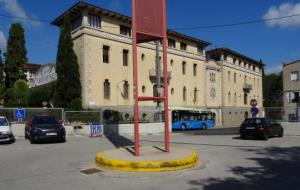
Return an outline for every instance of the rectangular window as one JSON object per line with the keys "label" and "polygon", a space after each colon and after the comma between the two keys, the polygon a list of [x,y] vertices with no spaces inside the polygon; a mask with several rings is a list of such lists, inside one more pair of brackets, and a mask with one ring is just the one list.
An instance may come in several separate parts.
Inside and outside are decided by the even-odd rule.
{"label": "rectangular window", "polygon": [[182,62],[182,74],[185,75],[186,73],[186,62]]}
{"label": "rectangular window", "polygon": [[71,22],[71,31],[73,31],[80,27],[82,24],[82,17],[80,17],[76,19]]}
{"label": "rectangular window", "polygon": [[245,93],[244,96],[244,105],[247,105],[248,103],[248,94]]}
{"label": "rectangular window", "polygon": [[182,42],[180,44],[180,49],[186,51],[187,47],[187,44]]}
{"label": "rectangular window", "polygon": [[203,55],[203,47],[201,46],[197,46],[197,50],[198,54]]}
{"label": "rectangular window", "polygon": [[176,48],[176,41],[172,39],[168,39],[168,47],[172,48]]}
{"label": "rectangular window", "polygon": [[107,78],[104,82],[104,99],[110,99],[110,83],[108,79]]}
{"label": "rectangular window", "polygon": [[123,66],[128,66],[128,57],[129,51],[124,49],[123,52]]}
{"label": "rectangular window", "polygon": [[110,47],[109,46],[105,46],[104,44],[103,49],[103,63],[109,63],[109,51]]}
{"label": "rectangular window", "polygon": [[198,92],[197,88],[194,88],[194,102],[197,102],[198,98]]}
{"label": "rectangular window", "polygon": [[291,76],[291,81],[299,81],[299,72],[298,71],[295,71],[291,72],[290,78]]}
{"label": "rectangular window", "polygon": [[193,67],[193,73],[195,77],[197,74],[197,64],[194,64]]}
{"label": "rectangular window", "polygon": [[100,29],[101,27],[101,21],[100,17],[92,14],[89,14],[88,19],[88,23],[90,27]]}
{"label": "rectangular window", "polygon": [[120,25],[120,34],[123,35],[127,36],[131,36],[131,28],[123,25]]}

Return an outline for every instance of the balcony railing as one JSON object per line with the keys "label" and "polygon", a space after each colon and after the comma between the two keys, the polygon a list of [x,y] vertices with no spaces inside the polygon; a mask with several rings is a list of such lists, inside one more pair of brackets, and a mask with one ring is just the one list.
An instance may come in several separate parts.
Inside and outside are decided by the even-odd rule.
{"label": "balcony railing", "polygon": [[[156,76],[156,69],[150,69],[149,72],[149,77],[151,78],[155,78]],[[172,72],[170,71],[168,71],[168,79],[171,79],[172,77]],[[161,78],[163,78],[163,73],[164,72],[160,71],[161,75]]]}
{"label": "balcony railing", "polygon": [[243,90],[249,92],[251,89],[252,91],[252,85],[247,83],[244,83],[243,88]]}

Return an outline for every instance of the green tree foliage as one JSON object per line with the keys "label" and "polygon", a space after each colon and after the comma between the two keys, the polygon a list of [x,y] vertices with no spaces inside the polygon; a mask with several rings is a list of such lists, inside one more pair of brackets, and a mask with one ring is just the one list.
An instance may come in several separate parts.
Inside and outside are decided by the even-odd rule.
{"label": "green tree foliage", "polygon": [[28,101],[29,106],[32,107],[42,107],[42,102],[45,101],[49,102],[50,100],[50,95],[49,91],[42,89],[38,89],[32,88],[34,89],[30,89]]}
{"label": "green tree foliage", "polygon": [[59,39],[57,56],[56,63],[56,68],[57,78],[54,95],[55,100],[55,104],[60,107],[69,107],[72,100],[76,98],[81,98],[81,87],[79,70],[79,66],[77,62],[77,57],[73,49],[73,43],[71,35],[70,26],[70,20],[66,17],[65,21],[60,30],[60,35]]}
{"label": "green tree foliage", "polygon": [[263,72],[263,89],[264,103],[264,107],[279,107],[283,106],[283,77],[282,72],[278,73],[272,73],[265,75]]}
{"label": "green tree foliage", "polygon": [[29,87],[28,86],[27,82],[23,80],[19,80],[15,82],[14,87],[14,96],[17,101],[18,105],[21,106],[28,106]]}
{"label": "green tree foliage", "polygon": [[82,109],[82,102],[80,98],[76,98],[72,100],[70,104],[70,108],[73,110],[76,110],[77,111]]}
{"label": "green tree foliage", "polygon": [[27,53],[25,45],[24,28],[18,23],[14,24],[12,24],[9,31],[9,35],[7,43],[7,49],[5,63],[5,69],[6,77],[5,84],[6,88],[12,88],[15,82],[18,80],[26,79],[24,66],[27,62]]}
{"label": "green tree foliage", "polygon": [[4,67],[2,59],[1,48],[0,50],[0,95],[2,96],[3,93],[5,88],[5,84],[4,71]]}

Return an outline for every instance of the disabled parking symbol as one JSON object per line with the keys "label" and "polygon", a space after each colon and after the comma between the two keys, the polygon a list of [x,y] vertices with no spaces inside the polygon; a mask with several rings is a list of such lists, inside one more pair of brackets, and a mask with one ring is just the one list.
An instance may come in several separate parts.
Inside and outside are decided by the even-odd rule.
{"label": "disabled parking symbol", "polygon": [[15,109],[14,115],[15,117],[15,119],[25,119],[25,110],[23,109]]}

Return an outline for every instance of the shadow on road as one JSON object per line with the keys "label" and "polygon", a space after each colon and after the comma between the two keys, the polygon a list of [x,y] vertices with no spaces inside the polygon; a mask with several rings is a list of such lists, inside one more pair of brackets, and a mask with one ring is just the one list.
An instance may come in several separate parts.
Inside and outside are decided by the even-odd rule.
{"label": "shadow on road", "polygon": [[174,130],[173,133],[181,133],[189,135],[204,135],[208,136],[213,135],[234,135],[239,134],[239,128],[237,127],[234,127],[230,128],[214,128],[206,130],[196,129],[192,129],[184,131],[180,130]]}
{"label": "shadow on road", "polygon": [[237,166],[229,169],[228,173],[232,173],[239,177],[234,178],[230,177],[222,179],[215,178],[211,178],[207,180],[191,180],[187,182],[194,187],[189,190],[196,190],[200,189],[209,190],[232,190],[237,189],[244,190],[281,190],[285,189],[294,190],[298,190],[300,187],[300,156],[300,147],[295,147],[283,148],[273,148],[254,150],[245,149],[244,151],[251,151],[255,152],[256,157],[247,158],[250,162],[255,161],[257,165],[256,167],[249,167]]}

